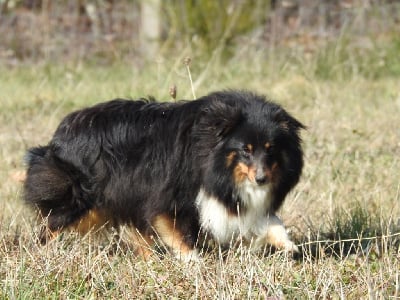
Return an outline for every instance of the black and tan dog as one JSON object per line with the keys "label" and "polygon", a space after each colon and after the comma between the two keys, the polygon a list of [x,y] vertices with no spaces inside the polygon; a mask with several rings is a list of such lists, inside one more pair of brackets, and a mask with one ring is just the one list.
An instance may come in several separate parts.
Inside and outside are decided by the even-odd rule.
{"label": "black and tan dog", "polygon": [[235,237],[241,237],[258,245],[269,244],[288,251],[296,250],[296,246],[290,241],[282,222],[275,214],[289,192],[298,182],[303,166],[303,157],[299,132],[304,126],[278,105],[268,101],[264,97],[243,91],[227,91],[212,93],[196,100],[173,103],[159,103],[152,100],[140,99],[136,101],[117,99],[71,113],[62,121],[48,145],[30,149],[26,157],[28,169],[25,185],[25,201],[38,209],[42,218],[47,222],[41,238],[44,242],[65,228],[74,228],[82,232],[107,223],[113,226],[124,224],[132,226],[141,235],[137,240],[138,252],[146,256],[151,252],[145,248],[154,242],[151,237],[156,236],[178,256],[184,259],[194,258],[197,254],[195,244],[200,232],[206,232],[222,245],[227,244]]}

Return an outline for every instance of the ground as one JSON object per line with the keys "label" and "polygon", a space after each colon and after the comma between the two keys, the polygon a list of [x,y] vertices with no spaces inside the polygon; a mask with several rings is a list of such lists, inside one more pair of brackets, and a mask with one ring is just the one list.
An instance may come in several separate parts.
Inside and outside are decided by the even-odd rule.
{"label": "ground", "polygon": [[302,133],[305,155],[305,169],[300,182],[290,195],[279,214],[303,253],[293,258],[282,253],[251,252],[240,244],[223,255],[216,249],[204,254],[202,261],[189,264],[177,261],[169,256],[157,256],[146,262],[135,256],[130,249],[122,245],[116,248],[111,243],[113,232],[101,236],[89,235],[82,238],[68,233],[44,247],[37,244],[36,237],[38,230],[34,214],[23,205],[21,198],[24,173],[23,156],[28,147],[47,143],[62,117],[72,110],[116,97],[139,97],[152,95],[161,100],[172,101],[168,90],[174,83],[177,87],[177,98],[192,99],[192,90],[186,67],[180,60],[154,62],[141,69],[122,63],[104,67],[74,63],[9,67],[0,66],[0,199],[2,209],[0,213],[0,298],[10,299],[71,298],[162,298],[166,296],[173,298],[288,298],[400,298],[400,125],[400,98],[398,78],[391,76],[372,78],[355,74],[325,78],[318,77],[305,66],[292,69],[283,64],[281,69],[272,69],[271,64],[262,57],[255,56],[251,61],[232,61],[224,66],[205,64],[192,60],[191,69],[196,97],[212,91],[230,88],[248,89],[265,94],[282,105],[309,128]]}

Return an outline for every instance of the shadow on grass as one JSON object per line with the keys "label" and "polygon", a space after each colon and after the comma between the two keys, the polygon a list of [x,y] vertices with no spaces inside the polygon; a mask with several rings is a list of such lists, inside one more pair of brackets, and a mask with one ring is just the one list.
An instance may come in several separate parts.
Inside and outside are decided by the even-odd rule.
{"label": "shadow on grass", "polygon": [[300,260],[309,259],[321,259],[325,257],[332,257],[342,259],[351,256],[371,258],[378,258],[387,253],[395,253],[400,254],[400,224],[392,220],[385,222],[381,216],[369,213],[366,208],[357,203],[349,212],[341,208],[334,211],[334,216],[326,230],[313,233],[307,238],[299,239],[301,253],[295,255],[295,258]]}
{"label": "shadow on grass", "polygon": [[[387,220],[378,215],[372,215],[362,206],[358,204],[348,211],[341,208],[336,209],[327,229],[311,232],[307,237],[299,235],[294,239],[299,248],[299,253],[288,254],[296,261],[312,261],[330,258],[338,259],[355,258],[378,259],[388,254],[400,257],[400,220]],[[82,237],[75,233],[63,233],[55,239],[59,247],[65,250],[83,242],[98,243],[97,248],[105,250],[111,256],[121,254],[125,255],[134,253],[131,244],[119,236],[118,232],[106,230],[93,235]],[[248,251],[250,245],[240,240],[234,241],[225,248],[219,246],[214,240],[204,237],[199,239],[197,246],[202,257],[212,257],[226,261],[237,256],[246,255],[254,251]],[[7,230],[2,237],[3,245],[7,252],[20,251],[22,246],[29,245],[34,248],[39,247],[37,232],[34,229],[32,235],[26,235],[21,227],[17,226],[16,228]],[[262,249],[255,252],[262,257],[270,257],[284,252],[267,245]],[[166,255],[172,255],[160,241],[153,249],[155,255],[161,259]],[[77,238],[82,241],[76,243]]]}

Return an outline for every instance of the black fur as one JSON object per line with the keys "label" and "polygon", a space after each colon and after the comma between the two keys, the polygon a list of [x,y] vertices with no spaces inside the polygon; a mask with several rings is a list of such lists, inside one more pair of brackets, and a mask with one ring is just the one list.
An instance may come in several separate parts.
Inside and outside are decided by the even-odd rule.
{"label": "black fur", "polygon": [[[117,99],[71,113],[62,121],[48,145],[30,149],[26,157],[28,168],[27,179],[25,183],[25,201],[38,208],[42,217],[47,218],[48,227],[52,232],[67,227],[93,209],[106,210],[114,224],[131,224],[145,234],[152,234],[152,222],[157,215],[167,215],[176,220],[176,226],[182,232],[187,243],[193,246],[200,230],[199,217],[195,201],[201,187],[210,195],[214,196],[233,212],[240,202],[233,175],[237,162],[249,160],[248,155],[241,150],[242,145],[268,142],[273,146],[263,157],[267,164],[275,162],[279,165],[279,173],[273,180],[273,202],[270,208],[271,214],[279,208],[287,194],[298,182],[303,165],[299,129],[305,127],[278,105],[250,92],[228,91],[213,93],[194,101],[171,103],[160,103],[143,99],[135,101]],[[227,166],[227,154],[235,152],[232,163]]]}

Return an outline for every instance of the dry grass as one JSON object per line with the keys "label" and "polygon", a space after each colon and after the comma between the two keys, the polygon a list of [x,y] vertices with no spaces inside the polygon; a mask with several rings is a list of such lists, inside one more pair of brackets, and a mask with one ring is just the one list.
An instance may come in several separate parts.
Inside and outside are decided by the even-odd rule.
{"label": "dry grass", "polygon": [[[0,215],[0,298],[10,299],[71,298],[211,298],[231,299],[258,298],[372,298],[396,299],[400,297],[400,195],[400,133],[399,129],[400,97],[397,78],[386,78],[373,81],[353,75],[345,81],[337,80],[325,81],[306,75],[306,69],[296,72],[269,72],[267,63],[255,60],[247,63],[232,63],[222,68],[206,68],[192,63],[192,73],[197,96],[227,87],[252,89],[276,99],[310,128],[303,133],[306,165],[301,182],[287,200],[281,212],[282,217],[297,242],[302,245],[303,253],[296,260],[277,252],[273,254],[253,253],[239,246],[225,254],[224,259],[217,249],[206,254],[202,261],[188,265],[177,261],[168,256],[155,256],[153,261],[145,262],[135,257],[129,248],[122,246],[116,249],[110,244],[111,235],[77,237],[68,233],[43,248],[36,243],[36,231],[34,216],[22,205],[20,176],[23,172],[22,157],[27,147],[46,143],[64,114],[74,109],[114,97],[141,96],[150,94],[169,101],[168,88],[175,83],[178,88],[178,98],[191,98],[192,91],[183,63],[159,62],[149,66],[144,72],[125,66],[114,66],[105,68],[81,66],[36,66],[0,70],[0,200],[2,204]],[[201,70],[207,70],[207,74],[201,74]]]}

